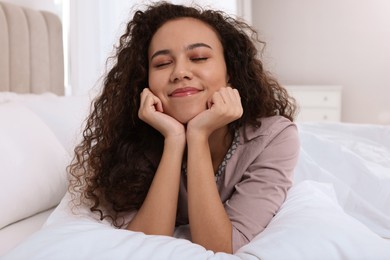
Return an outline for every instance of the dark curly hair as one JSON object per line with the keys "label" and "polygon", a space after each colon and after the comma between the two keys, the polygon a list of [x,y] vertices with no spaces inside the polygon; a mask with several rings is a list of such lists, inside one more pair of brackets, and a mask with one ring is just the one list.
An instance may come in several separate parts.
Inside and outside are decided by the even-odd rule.
{"label": "dark curly hair", "polygon": [[203,10],[199,7],[188,7],[161,2],[147,7],[145,11],[137,11],[127,25],[125,33],[121,36],[116,51],[112,68],[106,75],[102,92],[93,102],[90,115],[87,119],[82,141],[75,149],[75,157],[68,169],[70,173],[70,184],[69,188],[74,200],[79,199],[79,203],[88,205],[91,211],[98,213],[101,219],[108,218],[117,228],[124,223],[120,219],[121,214],[140,208],[146,196],[158,165],[145,155],[151,153],[158,159],[162,156],[163,138],[161,134],[138,118],[138,111],[140,103],[140,94],[144,88],[148,86],[148,47],[155,32],[167,21],[184,17],[190,17],[200,20],[214,28],[222,44],[231,86],[238,89],[242,100],[243,114],[241,118],[228,125],[231,132],[246,124],[259,126],[259,118],[277,115],[281,115],[293,121],[295,110],[295,103],[282,86],[264,70],[256,44],[265,45],[258,38],[257,32],[244,22],[228,16],[223,12],[212,10]]}

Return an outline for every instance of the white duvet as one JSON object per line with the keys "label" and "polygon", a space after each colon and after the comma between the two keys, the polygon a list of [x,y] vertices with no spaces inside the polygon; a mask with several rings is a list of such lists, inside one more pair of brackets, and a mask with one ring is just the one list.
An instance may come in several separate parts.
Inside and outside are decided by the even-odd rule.
{"label": "white duvet", "polygon": [[80,210],[78,215],[73,215],[68,206],[68,194],[63,198],[61,203],[49,218],[43,228],[7,254],[1,259],[188,259],[298,259],[302,260],[321,259],[390,259],[390,126],[342,124],[337,123],[331,124],[312,123],[299,125],[302,146],[300,159],[295,174],[295,184],[289,192],[287,200],[266,229],[245,246],[240,249],[233,255],[213,252],[182,238],[185,228],[175,230],[176,238],[161,236],[149,236],[142,233],[116,229],[105,222],[98,221],[86,210]]}

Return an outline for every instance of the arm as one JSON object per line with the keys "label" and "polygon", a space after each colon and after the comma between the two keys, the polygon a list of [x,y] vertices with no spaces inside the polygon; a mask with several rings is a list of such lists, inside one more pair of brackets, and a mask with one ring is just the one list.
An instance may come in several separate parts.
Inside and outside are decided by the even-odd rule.
{"label": "arm", "polygon": [[185,146],[185,137],[184,126],[172,118],[162,113],[162,109],[161,102],[146,88],[141,95],[141,104],[139,114],[140,118],[161,132],[165,137],[163,154],[159,165],[145,200],[135,216],[128,225],[128,230],[139,231],[149,234],[167,235],[172,236],[174,231],[181,169],[181,164]]}
{"label": "arm", "polygon": [[188,209],[189,219],[192,241],[214,251],[220,251],[230,253],[232,252],[232,225],[226,213],[220,198],[215,181],[213,168],[208,141],[206,138],[194,138],[188,141],[188,161],[187,165],[188,185]]}
{"label": "arm", "polygon": [[165,139],[164,150],[161,160],[145,200],[137,213],[127,227],[130,230],[143,232],[147,234],[164,235],[172,236],[174,231],[176,215],[180,178],[181,164],[184,147],[178,147],[176,141],[173,137],[172,139]]}
{"label": "arm", "polygon": [[[286,198],[288,189],[292,186],[293,173],[299,156],[299,138],[296,126],[286,119],[282,119],[273,124],[262,124],[267,129],[273,129],[266,134],[262,135],[250,140],[244,145],[246,157],[242,158],[240,151],[236,151],[235,156],[231,158],[232,168],[224,174],[234,176],[236,172],[240,172],[242,176],[240,181],[234,185],[234,192],[231,196],[225,203],[225,209],[232,222],[233,228],[233,250],[234,252],[254,238],[258,234],[263,231],[275,215]],[[236,164],[238,160],[242,161],[240,165]]]}
{"label": "arm", "polygon": [[188,159],[187,164],[188,186],[188,211],[192,241],[214,251],[220,251],[230,253],[232,252],[232,224],[225,210],[220,198],[215,181],[212,159],[210,151],[209,140],[210,135],[216,133],[233,121],[242,116],[242,107],[238,91],[229,87],[222,89],[213,95],[211,108],[200,114],[192,120],[190,122],[187,128],[187,133]]}

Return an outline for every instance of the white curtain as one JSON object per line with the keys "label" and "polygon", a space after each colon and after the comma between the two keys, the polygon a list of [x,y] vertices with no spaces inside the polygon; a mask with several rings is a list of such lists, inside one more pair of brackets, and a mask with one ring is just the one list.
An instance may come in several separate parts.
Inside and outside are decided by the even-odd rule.
{"label": "white curtain", "polygon": [[126,20],[129,15],[131,5],[131,1],[127,0],[117,0],[113,1],[105,0],[70,0],[69,21],[69,83],[71,86],[71,95],[83,95],[98,90],[101,78],[105,71],[105,66],[106,60],[111,53],[114,45],[120,36],[121,22]]}

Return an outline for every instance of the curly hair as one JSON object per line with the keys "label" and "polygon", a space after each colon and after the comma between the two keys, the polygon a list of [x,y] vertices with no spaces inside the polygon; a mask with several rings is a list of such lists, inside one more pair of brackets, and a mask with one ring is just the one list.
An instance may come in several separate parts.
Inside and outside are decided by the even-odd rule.
{"label": "curly hair", "polygon": [[153,160],[145,155],[151,153],[158,158],[162,156],[163,138],[161,134],[138,118],[138,111],[140,103],[140,94],[144,88],[148,86],[148,47],[155,32],[167,21],[185,17],[195,18],[209,25],[214,29],[222,44],[231,85],[239,91],[242,100],[243,114],[241,118],[228,125],[231,132],[246,124],[259,126],[259,118],[277,115],[284,116],[292,121],[295,113],[295,103],[285,90],[263,67],[256,44],[265,45],[258,38],[256,31],[244,22],[233,18],[220,11],[210,10],[203,10],[199,7],[188,7],[162,2],[148,6],[144,11],[138,10],[127,25],[125,33],[121,36],[114,57],[113,66],[104,79],[104,87],[101,94],[93,101],[90,114],[87,119],[82,141],[75,149],[75,156],[68,168],[70,175],[70,183],[69,190],[74,198],[80,198],[79,203],[88,205],[91,211],[99,214],[100,219],[109,219],[117,227],[121,226],[119,215],[140,208],[146,196],[158,165],[153,164]]}

